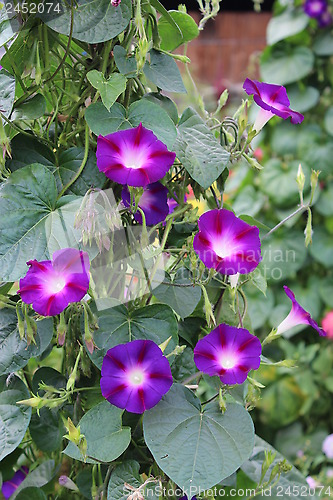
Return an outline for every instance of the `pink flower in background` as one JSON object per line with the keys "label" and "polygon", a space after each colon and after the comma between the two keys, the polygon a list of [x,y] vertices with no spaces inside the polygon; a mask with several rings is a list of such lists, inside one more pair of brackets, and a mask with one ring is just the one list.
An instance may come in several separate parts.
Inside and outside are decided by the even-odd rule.
{"label": "pink flower in background", "polygon": [[111,0],[111,5],[115,7],[117,7],[121,4],[121,0]]}
{"label": "pink flower in background", "polygon": [[28,474],[29,473],[29,469],[25,466],[22,467],[22,468],[15,472],[14,476],[9,480],[5,481],[2,483],[1,492],[5,499],[9,499],[24,480]]}
{"label": "pink flower in background", "polygon": [[34,310],[39,314],[45,316],[53,316],[59,314],[71,303],[79,302],[87,293],[89,286],[89,272],[90,264],[88,254],[73,248],[67,248],[54,252],[52,261],[42,261],[32,260],[27,263],[30,267],[25,277],[20,280],[20,288],[18,292],[25,303],[32,304]]}
{"label": "pink flower in background", "polygon": [[333,459],[333,434],[329,434],[324,440],[322,446],[322,450],[326,457],[330,459]]}
{"label": "pink flower in background", "polygon": [[173,380],[169,363],[159,347],[152,340],[136,340],[125,344],[117,345],[109,350],[104,358],[101,373],[102,377],[100,382],[102,394],[110,403],[120,408],[125,409],[130,412],[140,414],[156,405],[172,386]]}
{"label": "pink flower in background", "polygon": [[309,17],[313,18],[317,18],[321,16],[327,9],[327,1],[325,0],[306,0],[303,6],[304,11]]}
{"label": "pink flower in background", "polygon": [[316,480],[312,477],[311,476],[307,476],[306,479],[306,481],[310,489],[314,489],[317,488],[318,484]]}
{"label": "pink flower in background", "polygon": [[[169,212],[169,208],[167,200],[168,189],[159,182],[152,183],[145,188],[137,206],[145,213],[146,223],[148,225],[154,225],[164,221]],[[122,192],[122,200],[125,207],[130,207],[130,194],[128,189],[126,186]],[[142,216],[139,210],[134,215],[135,220],[142,224]]]}
{"label": "pink flower in background", "polygon": [[289,314],[280,324],[277,329],[277,334],[281,334],[290,329],[296,326],[303,324],[309,325],[313,328],[318,332],[320,336],[326,336],[326,332],[321,328],[318,325],[311,317],[310,313],[309,313],[302,308],[300,304],[296,301],[294,293],[286,286],[284,286],[285,293],[292,302],[292,308]]}
{"label": "pink flower in background", "polygon": [[298,124],[302,122],[304,118],[303,115],[290,109],[290,102],[288,98],[286,90],[283,86],[261,82],[255,80],[251,80],[247,78],[244,83],[243,88],[248,95],[253,95],[255,103],[261,108],[254,124],[254,129],[259,132],[265,124],[275,115],[276,115],[284,119],[291,118],[291,123]]}
{"label": "pink flower in background", "polygon": [[332,15],[330,11],[328,10],[326,10],[317,20],[320,28],[325,28],[331,26],[333,21]]}
{"label": "pink flower in background", "polygon": [[251,226],[234,215],[234,213],[225,209],[216,209],[207,212],[200,216],[198,223],[199,227],[199,232],[195,235],[193,245],[195,251],[206,267],[215,269],[222,274],[231,275],[238,273],[245,274],[249,273],[255,269],[261,260],[261,244],[259,236],[259,229],[255,226]]}
{"label": "pink flower in background", "polygon": [[322,326],[323,330],[327,333],[327,337],[332,338],[333,338],[333,311],[329,311],[325,316],[322,321]]}
{"label": "pink flower in background", "polygon": [[222,383],[230,385],[237,384],[242,384],[246,379],[249,371],[258,369],[260,365],[260,359],[262,348],[261,344],[258,338],[245,329],[233,327],[225,324],[221,324],[197,343],[194,349],[194,360],[196,365],[199,370],[211,376],[219,376]]}
{"label": "pink flower in background", "polygon": [[100,135],[97,140],[97,165],[100,171],[104,173],[107,177],[116,182],[121,184],[138,187],[144,187],[161,179],[168,171],[173,164],[176,155],[172,152],[169,152],[166,146],[149,130],[144,128],[141,123],[138,127],[113,133],[104,137]]}

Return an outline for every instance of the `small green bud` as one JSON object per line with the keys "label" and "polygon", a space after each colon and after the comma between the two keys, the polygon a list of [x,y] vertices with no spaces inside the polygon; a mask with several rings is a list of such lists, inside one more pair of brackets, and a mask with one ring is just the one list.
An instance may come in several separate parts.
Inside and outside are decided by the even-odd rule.
{"label": "small green bud", "polygon": [[164,354],[164,352],[165,350],[172,339],[172,336],[171,336],[167,338],[163,343],[159,344],[159,347]]}
{"label": "small green bud", "polygon": [[308,208],[308,217],[306,227],[304,231],[305,237],[305,246],[308,247],[310,243],[311,245],[312,243],[312,237],[313,233],[312,226],[312,213],[310,208]]}
{"label": "small green bud", "polygon": [[299,192],[302,193],[303,193],[303,191],[305,183],[305,175],[302,168],[301,164],[299,164],[298,171],[296,179],[298,186]]}

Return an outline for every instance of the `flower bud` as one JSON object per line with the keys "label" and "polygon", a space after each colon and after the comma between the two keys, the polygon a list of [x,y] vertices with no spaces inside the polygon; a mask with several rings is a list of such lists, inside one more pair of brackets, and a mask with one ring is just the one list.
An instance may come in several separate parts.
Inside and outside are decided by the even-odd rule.
{"label": "flower bud", "polygon": [[75,491],[79,491],[78,487],[76,485],[70,478],[65,475],[61,475],[59,478],[59,485],[60,485],[70,490]]}
{"label": "flower bud", "polygon": [[298,186],[299,192],[302,193],[304,188],[305,182],[305,177],[301,164],[299,164],[298,171],[296,179]]}

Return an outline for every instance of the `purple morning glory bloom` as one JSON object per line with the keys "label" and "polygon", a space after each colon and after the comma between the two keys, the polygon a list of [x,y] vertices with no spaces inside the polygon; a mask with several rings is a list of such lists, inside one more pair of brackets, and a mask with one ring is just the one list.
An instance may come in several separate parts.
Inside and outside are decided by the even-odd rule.
{"label": "purple morning glory bloom", "polygon": [[330,459],[333,459],[333,434],[329,434],[331,435],[326,436],[322,444],[322,450],[325,455]]}
{"label": "purple morning glory bloom", "polygon": [[29,469],[25,466],[22,467],[22,468],[16,471],[13,477],[9,480],[3,482],[1,490],[2,494],[3,495],[5,499],[9,499],[19,486],[24,480],[29,472]]}
{"label": "purple morning glory bloom", "polygon": [[258,338],[245,329],[233,327],[226,324],[221,324],[197,343],[194,349],[194,360],[196,365],[199,370],[211,376],[219,376],[222,383],[230,385],[237,384],[242,384],[246,379],[249,371],[258,369],[260,365],[260,359],[262,348],[261,344]]}
{"label": "purple morning glory bloom", "polygon": [[234,213],[225,209],[215,209],[201,215],[198,222],[199,227],[199,231],[194,238],[193,246],[195,251],[207,268],[214,268],[219,272],[226,275],[232,275],[238,273],[245,274],[249,273],[255,269],[261,260],[261,244],[259,236],[259,229],[255,226],[251,226],[234,215]]}
{"label": "purple morning glory bloom", "polygon": [[111,0],[111,5],[115,7],[117,7],[121,4],[121,0]]}
{"label": "purple morning glory bloom", "polygon": [[104,358],[101,373],[102,377],[100,382],[102,394],[110,403],[120,408],[125,409],[130,412],[140,414],[153,407],[161,400],[162,396],[168,392],[172,385],[173,381],[169,363],[159,347],[152,340],[136,340],[125,344],[117,345],[109,350]]}
{"label": "purple morning glory bloom", "polygon": [[105,173],[106,176],[117,183],[137,187],[144,187],[163,178],[175,161],[175,153],[169,152],[166,146],[149,130],[144,128],[141,123],[138,127],[113,133],[104,137],[100,135],[97,141],[97,165],[100,171]]}
{"label": "purple morning glory bloom", "polygon": [[328,10],[326,10],[318,19],[317,17],[318,24],[320,28],[325,28],[332,25],[333,20],[332,15],[330,11]]}
{"label": "purple morning glory bloom", "polygon": [[260,82],[255,80],[251,80],[247,78],[244,83],[243,87],[246,93],[254,96],[254,100],[259,107],[261,108],[254,124],[254,129],[259,132],[269,119],[276,115],[284,119],[291,118],[291,123],[296,124],[301,123],[305,119],[303,115],[290,109],[290,102],[286,90],[283,86]]}
{"label": "purple morning glory bloom", "polygon": [[[164,221],[169,212],[167,200],[168,189],[159,182],[157,182],[148,185],[145,189],[139,201],[138,206],[145,214],[146,222],[147,225],[155,225],[162,221]],[[130,194],[128,189],[126,186],[122,192],[122,200],[126,208],[130,206]],[[135,220],[142,224],[142,215],[138,210],[134,215]]]}
{"label": "purple morning glory bloom", "polygon": [[53,316],[59,314],[71,303],[78,302],[84,297],[88,290],[89,286],[89,270],[90,266],[88,253],[71,248],[66,248],[54,252],[52,261],[42,261],[32,260],[27,263],[30,267],[25,277],[20,280],[20,288],[18,292],[25,303],[31,304],[37,313],[44,316]]}
{"label": "purple morning glory bloom", "polygon": [[296,301],[294,293],[286,286],[284,286],[285,293],[292,302],[292,309],[288,315],[277,328],[277,334],[281,334],[290,329],[298,325],[303,324],[309,325],[313,328],[318,332],[320,336],[326,336],[326,332],[321,328],[320,328],[316,322],[312,319],[310,314],[302,308],[300,304]]}
{"label": "purple morning glory bloom", "polygon": [[303,6],[304,11],[309,17],[314,18],[319,18],[327,9],[327,1],[325,0],[306,0]]}

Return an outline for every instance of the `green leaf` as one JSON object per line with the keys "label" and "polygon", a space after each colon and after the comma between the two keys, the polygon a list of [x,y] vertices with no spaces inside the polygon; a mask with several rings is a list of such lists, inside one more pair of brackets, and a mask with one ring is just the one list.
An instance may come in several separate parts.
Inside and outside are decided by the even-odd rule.
{"label": "green leaf", "polygon": [[252,284],[265,295],[266,295],[267,286],[267,282],[266,278],[264,274],[265,270],[261,264],[259,264],[257,268],[249,275]]}
{"label": "green leaf", "polygon": [[47,500],[47,498],[45,494],[41,489],[37,487],[32,486],[20,491],[18,495],[16,497],[17,500]]}
{"label": "green leaf", "polygon": [[[290,496],[287,491],[291,492],[291,496],[297,496],[296,489],[293,493],[293,486],[298,486],[303,488],[297,491],[303,491],[306,493],[305,498],[312,498],[315,500],[318,498],[314,495],[309,496],[309,486],[304,477],[295,467],[292,467],[291,471],[282,474],[278,483],[269,489],[269,498],[272,500],[290,500]],[[270,451],[276,453],[275,449],[262,439],[256,436],[255,441],[255,445],[252,456],[249,461],[242,465],[241,469],[250,479],[258,483],[261,477],[262,465],[265,458],[265,451]],[[266,473],[264,478],[264,482],[269,480],[271,472],[274,466],[285,458],[277,452],[276,457]],[[261,498],[265,498],[265,493],[261,494],[259,493],[256,497]]]}
{"label": "green leaf", "polygon": [[32,136],[31,137],[21,134],[17,134],[11,142],[12,158],[11,160],[7,160],[6,165],[12,172],[26,166],[36,163],[51,167],[54,166],[55,158],[53,151]]}
{"label": "green leaf", "polygon": [[240,404],[228,404],[226,411],[223,415],[216,403],[210,404],[202,408],[199,399],[188,389],[181,385],[175,384],[155,407],[144,414],[143,423],[145,440],[159,467],[180,487],[185,491],[189,491],[190,487],[196,491],[208,489],[232,474],[248,459],[252,451],[254,443],[254,430],[251,418],[247,411]]}
{"label": "green leaf", "polygon": [[0,110],[4,116],[9,117],[12,109],[15,97],[15,78],[9,73],[4,69],[0,69]]}
{"label": "green leaf", "polygon": [[[283,162],[277,158],[266,161],[265,168],[260,175],[260,182],[261,190],[269,196],[275,206],[284,207],[293,206],[298,202],[299,198],[298,186],[296,180],[299,163],[299,161],[293,161]],[[306,163],[302,161],[302,168],[306,177],[304,192],[306,193],[310,187],[310,169]]]}
{"label": "green leaf", "polygon": [[25,275],[28,269],[26,263],[30,259],[44,260],[49,258],[55,250],[78,245],[81,235],[80,231],[74,230],[74,221],[75,215],[80,206],[81,198],[71,197],[64,197],[57,203],[58,192],[55,179],[49,169],[42,165],[37,164],[25,167],[13,173],[0,187],[0,231],[2,235],[0,246],[0,276],[3,281],[14,281]]}
{"label": "green leaf", "polygon": [[28,120],[34,120],[39,118],[45,114],[46,110],[46,102],[45,97],[41,94],[37,93],[37,94],[23,102],[23,103],[14,109],[11,116],[11,121]]}
{"label": "green leaf", "polygon": [[288,9],[278,16],[272,17],[267,27],[267,45],[273,45],[279,41],[299,33],[305,29],[309,22],[309,17],[301,10],[292,9]]}
{"label": "green leaf", "polygon": [[290,107],[302,113],[307,111],[311,109],[318,104],[320,97],[320,93],[318,89],[314,87],[310,86],[301,89],[297,83],[287,87],[287,93],[290,100]]}
{"label": "green leaf", "polygon": [[127,491],[124,486],[125,482],[135,488],[139,488],[142,483],[140,479],[139,471],[140,467],[139,463],[134,460],[127,460],[121,464],[115,467],[115,468],[112,472],[108,486],[108,492],[107,496],[108,500],[127,500],[129,495],[132,494],[130,490]]}
{"label": "green leaf", "polygon": [[178,271],[177,274],[172,281],[168,275],[164,278],[163,283],[153,290],[153,294],[163,303],[168,305],[182,318],[186,318],[193,312],[201,297],[201,288],[198,286],[194,286],[192,281],[184,276],[184,268]]}
{"label": "green leaf", "polygon": [[[113,7],[109,0],[79,0],[74,3],[74,17],[73,38],[86,42],[94,44],[103,42],[114,38],[126,29],[132,15],[132,5],[131,0],[122,0],[121,4],[117,7]],[[50,28],[57,32],[68,36],[70,32],[71,18],[71,11],[70,4],[64,0],[60,0],[60,14],[54,10],[49,13],[37,14]]]}
{"label": "green leaf", "polygon": [[144,67],[144,72],[146,77],[159,88],[169,92],[186,93],[186,90],[183,83],[182,78],[175,60],[170,56],[154,49],[150,50],[150,62],[147,61]]}
{"label": "green leaf", "polygon": [[157,104],[165,110],[168,114],[176,126],[179,120],[177,107],[175,104],[170,98],[158,92],[151,92],[149,93],[144,95],[143,98],[153,103]]}
{"label": "green leaf", "polygon": [[144,100],[140,100],[131,104],[128,111],[128,117],[126,117],[126,111],[124,107],[117,102],[113,105],[109,113],[101,103],[97,103],[90,105],[86,111],[85,115],[88,125],[94,134],[99,135],[106,135],[114,132],[132,127],[136,127],[141,123],[145,127],[153,131],[157,138],[167,145],[170,151],[173,146],[177,136],[177,132],[174,124],[167,112],[158,105]]}
{"label": "green leaf", "polygon": [[6,43],[13,38],[20,29],[20,25],[18,21],[15,17],[9,19],[7,9],[4,5],[0,11],[0,48]]}
{"label": "green leaf", "polygon": [[324,121],[325,130],[326,130],[329,135],[333,136],[333,106],[329,107],[325,114]]}
{"label": "green leaf", "polygon": [[180,32],[180,29],[175,21],[168,11],[165,8],[159,1],[160,0],[150,0],[151,5],[167,20],[169,24],[175,28],[176,30]]}
{"label": "green leaf", "polygon": [[[129,427],[122,427],[122,418],[123,410],[111,405],[108,401],[103,401],[87,412],[82,418],[79,423],[81,433],[84,434],[87,441],[87,463],[96,463],[96,461],[105,462],[111,462],[120,456],[126,450],[130,443],[131,439],[131,431]],[[77,460],[85,461],[79,450],[74,444],[70,442],[64,451],[65,454]]]}
{"label": "green leaf", "polygon": [[25,385],[19,378],[15,376],[6,383],[7,376],[1,376],[0,379],[0,461],[16,449],[23,439],[31,418],[31,408],[23,405],[16,405],[17,401],[23,400],[29,398],[30,394]]}
{"label": "green leaf", "polygon": [[333,308],[333,286],[332,279],[328,277],[323,280],[321,280],[321,284],[319,288],[319,291],[321,298],[325,304],[331,308]]}
{"label": "green leaf", "polygon": [[280,232],[278,235],[274,234],[268,239],[264,240],[262,243],[262,264],[266,271],[266,276],[267,280],[272,280],[279,281],[284,280],[289,277],[295,276],[296,272],[303,266],[307,253],[304,243],[304,235],[302,231],[293,229],[292,231],[286,232]]}
{"label": "green leaf", "polygon": [[162,16],[158,22],[158,30],[162,41],[160,46],[163,50],[171,52],[181,45],[190,41],[197,37],[199,34],[198,26],[192,17],[184,12],[176,10],[170,10],[169,14],[176,24],[176,26],[171,24],[167,18]]}
{"label": "green leaf", "polygon": [[29,427],[30,434],[38,449],[44,452],[53,452],[61,448],[63,437],[66,432],[65,428],[57,410],[51,410],[48,408],[41,408],[39,414],[36,413],[32,415],[31,421]]}
{"label": "green leaf", "polygon": [[261,75],[263,80],[267,82],[272,82],[283,85],[290,83],[296,82],[311,73],[314,63],[314,54],[308,47],[295,47],[287,52],[277,51],[265,51],[261,63]]}
{"label": "green leaf", "polygon": [[[66,192],[66,194],[73,194],[79,196],[84,196],[90,187],[102,188],[106,180],[105,175],[98,170],[96,162],[96,154],[90,151],[87,161],[81,174],[78,179],[74,182]],[[72,147],[60,153],[58,160],[59,168],[55,171],[55,175],[57,182],[59,192],[74,176],[77,172],[82,162],[84,155],[84,148],[78,147]]]}
{"label": "green leaf", "polygon": [[153,341],[159,345],[171,336],[172,338],[166,349],[166,354],[172,351],[178,343],[178,337],[177,333],[178,329],[177,322],[171,308],[166,305],[156,304],[132,311],[123,306],[118,306],[112,309],[102,311],[97,313],[99,328],[94,334],[94,341],[97,347],[92,354],[88,354],[95,365],[101,369],[103,359],[106,354],[108,349],[117,345],[138,339],[148,339]]}
{"label": "green leaf", "polygon": [[21,492],[27,488],[33,487],[36,488],[40,488],[44,486],[51,481],[54,476],[56,472],[54,460],[47,460],[40,465],[35,469],[31,471],[25,479],[11,496],[11,500],[15,500]]}
{"label": "green leaf", "polygon": [[18,330],[16,312],[8,309],[2,309],[0,312],[0,375],[12,373],[17,371],[25,366],[30,358],[39,356],[44,352],[51,342],[53,334],[53,323],[52,319],[46,319],[37,322],[37,326],[36,345],[31,343],[28,347],[26,340],[21,340]]}
{"label": "green leaf", "polygon": [[320,227],[316,227],[314,231],[313,238],[313,244],[309,247],[310,253],[314,260],[321,263],[325,267],[330,269],[333,265],[333,242],[332,235],[326,232],[324,228]]}
{"label": "green leaf", "polygon": [[47,385],[49,385],[59,389],[65,388],[67,380],[61,373],[54,369],[50,367],[40,367],[34,374],[32,382],[32,389],[33,393],[40,396],[44,395],[45,391],[39,389],[39,385],[42,381]]}
{"label": "green leaf", "polygon": [[192,108],[187,108],[184,112],[180,120],[178,130],[179,134],[175,146],[177,156],[183,164],[185,168],[192,178],[201,186],[207,190],[211,185],[221,174],[228,164],[230,154],[219,144],[211,132],[196,112]]}
{"label": "green leaf", "polygon": [[329,31],[325,31],[325,32],[318,34],[314,41],[313,45],[313,49],[316,55],[319,56],[329,56],[333,54],[333,37],[331,32]]}
{"label": "green leaf", "polygon": [[125,48],[120,45],[116,45],[113,49],[113,53],[116,64],[120,73],[128,77],[135,76],[137,73],[137,65],[135,57],[133,54],[128,54]]}
{"label": "green leaf", "polygon": [[93,87],[98,90],[101,96],[104,105],[108,111],[115,102],[118,97],[126,90],[126,84],[127,80],[122,74],[114,73],[106,80],[103,74],[96,70],[92,70],[87,73],[87,78]]}

